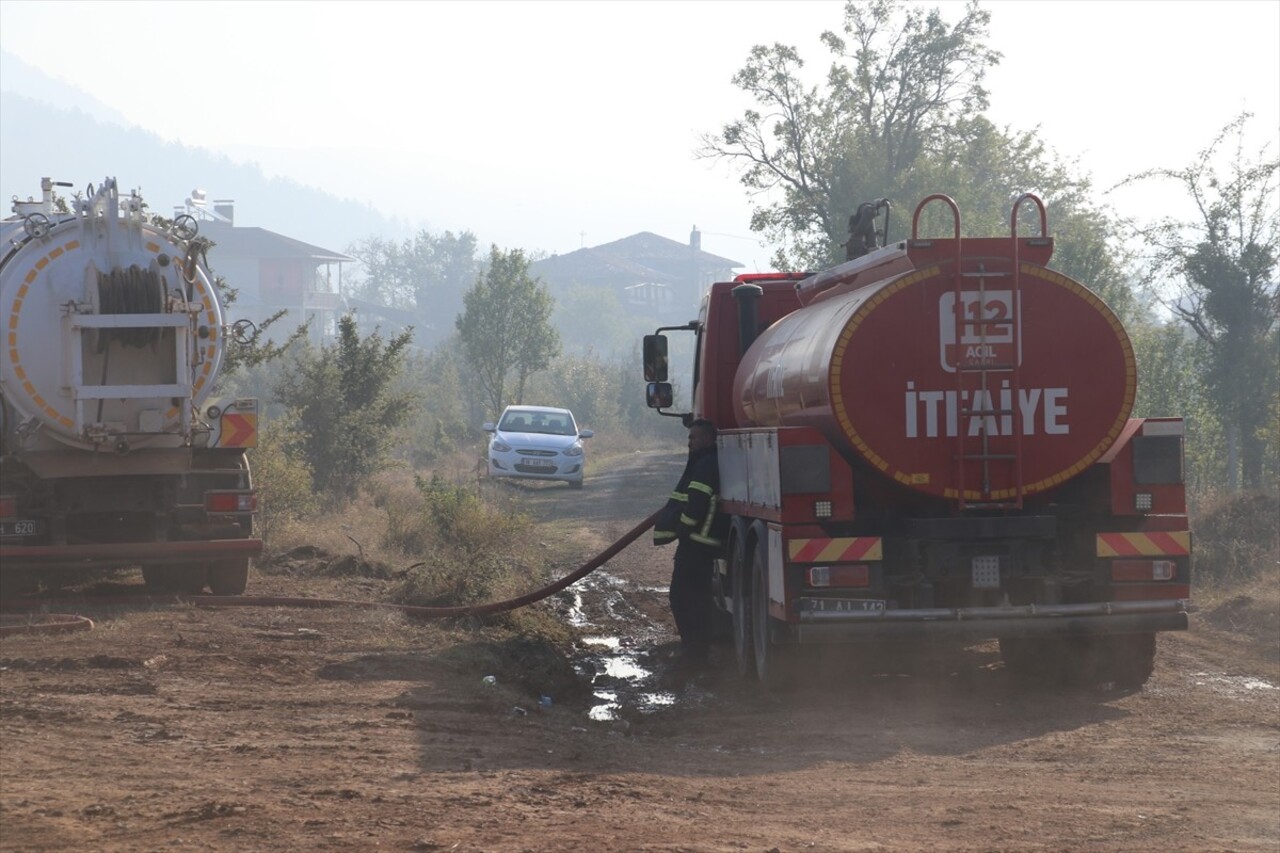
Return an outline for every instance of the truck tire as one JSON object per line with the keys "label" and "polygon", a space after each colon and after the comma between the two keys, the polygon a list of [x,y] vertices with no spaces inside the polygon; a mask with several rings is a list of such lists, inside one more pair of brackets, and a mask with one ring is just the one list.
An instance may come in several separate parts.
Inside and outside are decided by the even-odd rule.
{"label": "truck tire", "polygon": [[738,673],[743,679],[752,680],[756,679],[753,626],[751,618],[751,604],[749,568],[746,564],[745,547],[741,537],[735,535],[731,542],[729,554],[729,574],[731,586],[732,615],[732,626],[735,660]]}
{"label": "truck tire", "polygon": [[208,578],[210,587],[214,595],[232,596],[243,594],[247,586],[250,568],[250,562],[248,558],[221,560],[210,563],[208,569]]}
{"label": "truck tire", "polygon": [[1001,637],[999,641],[999,648],[1005,668],[1015,681],[1025,684],[1046,685],[1057,679],[1057,668],[1050,644],[1047,640],[1040,638],[1015,638]]}
{"label": "truck tire", "polygon": [[1134,689],[1142,687],[1153,673],[1156,648],[1156,638],[1154,632],[1131,635],[1115,635],[1099,638],[1101,649],[1098,678],[1099,682],[1110,682],[1120,689]]}
{"label": "truck tire", "polygon": [[207,580],[207,573],[204,566],[178,565],[180,566],[143,566],[142,572],[145,585],[152,591],[162,593],[176,593],[190,595],[200,594],[204,591]]}
{"label": "truck tire", "polygon": [[792,649],[774,643],[772,635],[772,618],[769,613],[768,602],[768,578],[769,572],[767,548],[763,540],[757,540],[752,550],[752,580],[750,594],[751,605],[750,610],[753,633],[753,647],[757,677],[766,690],[785,690],[795,685],[795,661]]}

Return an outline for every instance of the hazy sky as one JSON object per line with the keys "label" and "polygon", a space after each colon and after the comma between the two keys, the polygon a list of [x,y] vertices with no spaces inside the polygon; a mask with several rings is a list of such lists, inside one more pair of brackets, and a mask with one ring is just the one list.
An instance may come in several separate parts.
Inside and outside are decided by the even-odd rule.
{"label": "hazy sky", "polygon": [[[778,41],[796,45],[817,82],[830,61],[818,35],[841,26],[843,3],[836,0],[758,0],[754,2],[338,2],[68,2],[0,0],[0,46],[27,62],[82,89],[162,137],[256,159],[265,169],[354,198],[433,231],[471,229],[486,244],[563,252],[648,230],[682,241],[695,223],[704,233],[703,248],[763,269],[770,253],[751,237],[749,201],[731,168],[692,158],[700,136],[738,116],[747,103],[729,81],[754,44]],[[1255,131],[1280,147],[1280,0],[1097,2],[1086,0],[998,0],[982,4],[992,12],[991,43],[1005,58],[989,78],[993,119],[1021,130],[1040,126],[1044,140],[1105,188],[1128,174],[1154,166],[1182,167],[1232,117],[1247,108],[1256,114]],[[1159,195],[1129,193],[1114,200],[1124,213],[1143,215]],[[936,2],[954,19],[963,9],[957,1]],[[237,210],[238,221],[254,225],[251,211]],[[145,183],[122,174],[122,185]]]}

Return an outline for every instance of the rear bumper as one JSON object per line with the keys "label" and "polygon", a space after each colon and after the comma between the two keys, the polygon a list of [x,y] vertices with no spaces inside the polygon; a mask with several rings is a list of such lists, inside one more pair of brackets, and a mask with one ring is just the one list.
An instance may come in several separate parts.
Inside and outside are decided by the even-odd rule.
{"label": "rear bumper", "polygon": [[1176,600],[1023,607],[910,610],[890,610],[879,613],[807,613],[795,630],[799,642],[827,643],[926,638],[942,638],[974,641],[1001,638],[1089,636],[1187,630],[1189,622],[1187,601]]}
{"label": "rear bumper", "polygon": [[44,568],[79,568],[194,563],[217,559],[255,557],[263,551],[263,543],[260,538],[124,543],[85,545],[54,545],[30,546],[0,545],[0,570],[37,567]]}

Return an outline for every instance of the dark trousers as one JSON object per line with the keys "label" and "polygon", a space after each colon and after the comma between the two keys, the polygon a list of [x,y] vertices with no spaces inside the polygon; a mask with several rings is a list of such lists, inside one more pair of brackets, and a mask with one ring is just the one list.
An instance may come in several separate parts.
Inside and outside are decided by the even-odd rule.
{"label": "dark trousers", "polygon": [[679,540],[676,549],[669,593],[669,599],[684,653],[695,658],[705,658],[709,650],[711,633],[711,600],[713,561],[716,555],[715,548],[686,540]]}

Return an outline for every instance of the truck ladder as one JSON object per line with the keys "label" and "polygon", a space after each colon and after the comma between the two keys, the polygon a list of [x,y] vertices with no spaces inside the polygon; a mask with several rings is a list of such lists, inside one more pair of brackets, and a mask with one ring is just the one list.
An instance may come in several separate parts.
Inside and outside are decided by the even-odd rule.
{"label": "truck ladder", "polygon": [[[960,417],[957,432],[957,483],[959,508],[1021,509],[1023,502],[1021,451],[1022,420],[1019,399],[1020,324],[1019,319],[1020,277],[1018,273],[1015,248],[1014,271],[989,271],[981,261],[974,272],[957,269],[954,277],[957,403]],[[989,316],[988,305],[1004,305],[1004,302],[988,303],[988,283],[989,279],[1005,279],[1009,285],[1009,316]],[[992,468],[995,464],[1011,465],[1013,470],[1013,496],[993,497]],[[979,462],[981,469],[980,500],[970,500],[967,495],[967,470],[969,462]],[[965,280],[977,280],[977,298],[971,308],[965,300]],[[1007,358],[996,361],[990,359],[991,347],[997,343],[1008,346]],[[980,354],[978,363],[966,364],[962,354],[968,345],[976,346]],[[969,439],[971,418],[980,418],[977,448]],[[1008,438],[995,448],[988,424],[996,422],[996,433]],[[1004,404],[1000,379],[1008,384],[1008,403]],[[973,317],[965,320],[965,314],[972,312]]]}
{"label": "truck ladder", "polygon": [[[1025,493],[1021,454],[1023,423],[1019,404],[1021,343],[1020,314],[1020,270],[1016,223],[1018,208],[1024,199],[1040,200],[1026,193],[1013,204],[1012,270],[990,270],[980,261],[974,270],[965,270],[960,211],[954,200],[943,194],[933,194],[921,201],[912,220],[912,242],[918,241],[920,213],[929,202],[942,199],[951,210],[954,224],[954,254],[951,265],[954,362],[958,416],[956,431],[956,493],[959,509],[1021,509]],[[995,464],[1012,465],[1012,486],[996,498],[991,475]],[[972,462],[980,463],[982,481],[978,500],[968,498],[967,469]],[[1009,300],[988,302],[988,279],[1007,279]],[[967,435],[972,417],[981,418],[980,445],[974,448]],[[993,447],[991,432],[985,427],[994,420],[997,433],[1009,440],[1000,447]],[[977,281],[976,300],[966,304],[965,283],[969,278]],[[991,388],[995,376],[1008,383],[1008,403],[1001,406],[1003,387]],[[977,347],[975,363],[965,364],[965,345]],[[1004,358],[995,360],[991,345],[1002,344]],[[995,317],[988,317],[988,305],[994,306]],[[1044,233],[1044,209],[1039,205]]]}
{"label": "truck ladder", "polygon": [[[1024,428],[1020,396],[1021,389],[1020,374],[1022,347],[1021,310],[1021,243],[1017,232],[1019,208],[1024,201],[1033,201],[1038,208],[1042,238],[1047,236],[1047,220],[1042,201],[1027,192],[1014,201],[1011,214],[1012,269],[1008,272],[987,270],[982,262],[974,272],[961,270],[961,253],[958,248],[954,274],[957,398],[962,420],[957,430],[958,454],[958,499],[960,508],[1022,509],[1025,495],[1022,446]],[[989,354],[993,337],[1008,345],[1007,358],[997,361],[980,360],[975,364],[965,364],[961,356],[965,327],[975,331],[980,353]],[[993,278],[1006,279],[1009,286],[1008,316],[988,318],[987,281]],[[993,496],[991,479],[992,465],[1011,464],[1013,477],[1012,495]],[[969,500],[966,493],[966,468],[969,461],[980,461],[982,471],[981,500]],[[972,320],[965,321],[964,279],[976,279],[978,285]],[[996,429],[1009,439],[999,451],[992,447],[992,437],[986,428],[989,419],[1001,418],[1000,425],[1008,424],[1009,430]],[[969,417],[984,418],[979,449],[973,449],[968,441]],[[991,389],[996,376],[1008,383],[1008,404],[1002,404],[1004,388]],[[966,405],[966,391],[970,401],[980,397],[984,405]]]}

